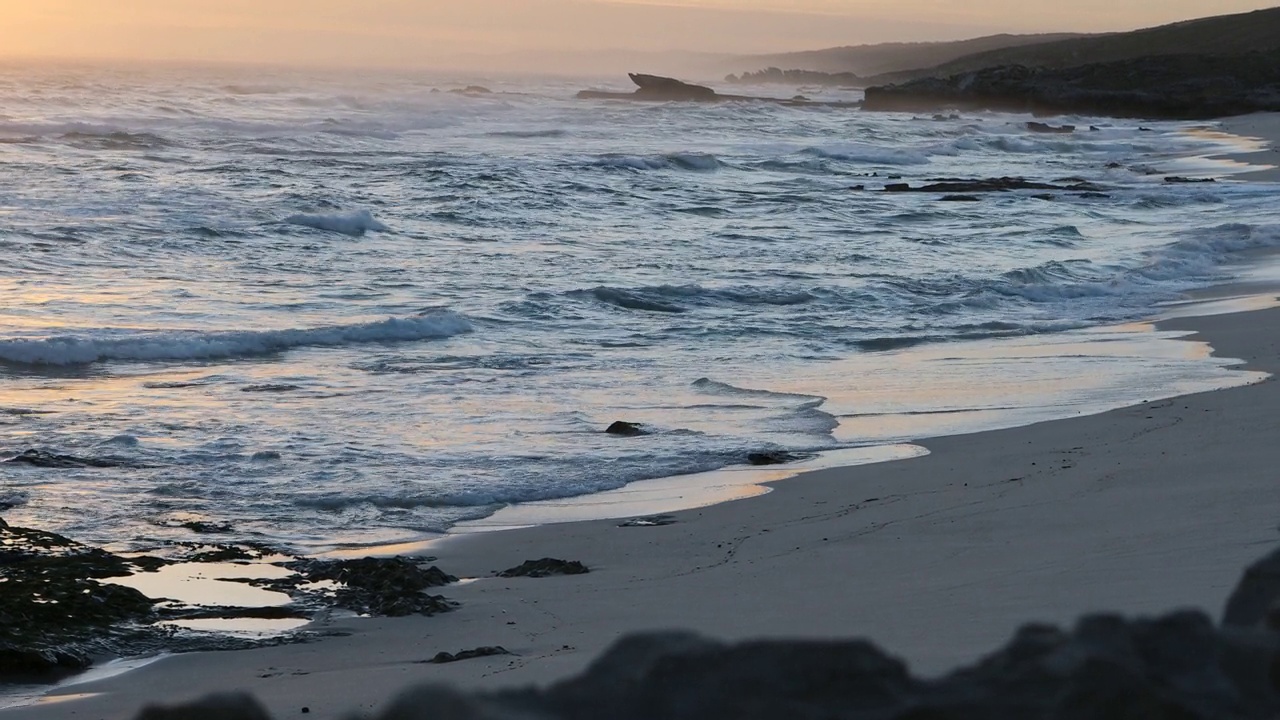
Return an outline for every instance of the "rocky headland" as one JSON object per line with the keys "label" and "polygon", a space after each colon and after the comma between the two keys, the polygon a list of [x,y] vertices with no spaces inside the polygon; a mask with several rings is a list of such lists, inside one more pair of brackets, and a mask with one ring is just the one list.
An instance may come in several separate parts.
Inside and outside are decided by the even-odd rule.
{"label": "rocky headland", "polygon": [[1018,65],[994,67],[944,78],[926,78],[899,84],[867,88],[864,108],[871,111],[930,112],[945,110],[984,110],[1038,114],[1080,114],[1122,117],[1198,120],[1280,110],[1280,50],[1232,56],[1182,55],[1157,56],[1064,68],[1037,68]]}
{"label": "rocky headland", "polygon": [[722,94],[709,87],[685,82],[672,78],[631,72],[629,76],[638,89],[630,93],[590,90],[583,90],[576,95],[580,99],[641,101],[639,102],[702,102],[707,103],[743,101],[765,102],[793,106],[857,107],[860,103],[823,102],[813,101],[803,97],[777,98]]}

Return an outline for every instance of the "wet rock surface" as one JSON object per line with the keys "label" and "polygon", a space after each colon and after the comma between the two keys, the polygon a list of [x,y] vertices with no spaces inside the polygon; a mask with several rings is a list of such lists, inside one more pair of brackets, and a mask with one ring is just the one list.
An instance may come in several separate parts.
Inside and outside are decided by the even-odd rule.
{"label": "wet rock surface", "polygon": [[1217,118],[1259,112],[1280,111],[1280,49],[1267,52],[1235,55],[1163,55],[1061,68],[1040,68],[1012,65],[989,68],[943,78],[926,78],[899,84],[867,88],[864,109],[880,111],[921,112],[949,109],[1091,115],[1192,120]]}
{"label": "wet rock surface", "polygon": [[[377,616],[430,615],[455,609],[456,603],[424,591],[453,582],[457,579],[414,558],[367,558],[340,561],[290,560],[275,549],[259,544],[229,545],[187,542],[168,543],[165,558],[152,555],[123,556],[82,544],[58,534],[11,526],[0,518],[0,682],[47,682],[87,668],[100,658],[149,655],[158,653],[238,649],[303,640],[305,635],[286,635],[252,640],[214,633],[190,633],[168,623],[175,621],[217,619],[303,620],[332,607]],[[190,606],[146,594],[110,581],[185,563],[269,563],[285,566],[297,573],[283,579],[238,581],[288,594],[294,601],[282,607],[250,607]]]}
{"label": "wet rock surface", "polygon": [[787,464],[800,461],[806,459],[806,456],[800,455],[785,451],[764,451],[749,454],[746,459],[751,465],[758,466],[767,466],[772,465]]}
{"label": "wet rock surface", "polygon": [[284,565],[300,574],[298,578],[271,583],[266,586],[297,592],[302,584],[329,581],[339,584],[331,599],[335,606],[363,614],[393,617],[416,615],[429,616],[453,610],[458,605],[442,596],[427,594],[426,590],[454,583],[458,579],[433,566],[424,568],[421,560],[403,557],[327,561],[323,560],[301,560]]}
{"label": "wet rock surface", "polygon": [[130,588],[99,581],[128,575],[139,569],[135,562],[96,548],[85,546],[57,534],[10,526],[0,520],[0,679],[53,677],[88,667],[96,654],[153,643],[155,633],[141,626],[154,619],[153,600]]}
{"label": "wet rock surface", "polygon": [[28,449],[14,456],[4,459],[0,463],[20,465],[26,465],[34,467],[60,469],[105,468],[122,467],[138,467],[127,461],[104,457],[82,457],[36,449]]}
{"label": "wet rock surface", "polygon": [[553,576],[576,575],[590,573],[589,567],[578,561],[568,561],[552,558],[544,558],[539,560],[529,560],[516,567],[508,569],[498,573],[499,577],[510,578],[521,577],[540,578]]}
{"label": "wet rock surface", "polygon": [[625,437],[636,437],[652,434],[647,430],[641,424],[622,421],[615,421],[604,431],[608,434]]}
{"label": "wet rock surface", "polygon": [[500,646],[487,646],[468,650],[464,650],[457,653],[441,652],[435,655],[432,659],[424,662],[432,664],[444,664],[486,657],[512,655],[509,651]]}

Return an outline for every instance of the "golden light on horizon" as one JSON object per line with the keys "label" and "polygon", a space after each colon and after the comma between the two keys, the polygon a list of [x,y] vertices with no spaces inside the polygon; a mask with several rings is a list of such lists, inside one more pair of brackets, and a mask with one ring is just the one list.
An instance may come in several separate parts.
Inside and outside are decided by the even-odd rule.
{"label": "golden light on horizon", "polygon": [[1247,11],[1275,4],[1258,0],[1218,0],[1211,9],[1199,0],[1132,0],[1123,4],[1102,0],[1079,0],[1068,4],[1038,0],[976,0],[962,4],[939,0],[575,0],[295,0],[83,0],[0,0],[0,57],[151,59],[378,65],[464,64],[468,58],[533,51],[652,51],[679,50],[720,53],[772,52],[874,42],[957,39],[992,33],[1121,30],[1206,15]]}

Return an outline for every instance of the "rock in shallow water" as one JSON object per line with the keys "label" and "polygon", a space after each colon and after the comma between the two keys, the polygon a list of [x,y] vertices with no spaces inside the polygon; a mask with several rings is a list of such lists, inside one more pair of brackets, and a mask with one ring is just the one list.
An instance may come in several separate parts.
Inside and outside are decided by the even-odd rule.
{"label": "rock in shallow water", "polygon": [[568,561],[552,558],[542,558],[544,559],[526,561],[519,566],[502,571],[498,575],[505,578],[524,577],[538,578],[561,575],[576,575],[589,573],[589,568],[579,561]]}
{"label": "rock in shallow water", "polygon": [[615,421],[604,431],[608,434],[626,437],[634,437],[652,434],[640,424],[622,421]]}

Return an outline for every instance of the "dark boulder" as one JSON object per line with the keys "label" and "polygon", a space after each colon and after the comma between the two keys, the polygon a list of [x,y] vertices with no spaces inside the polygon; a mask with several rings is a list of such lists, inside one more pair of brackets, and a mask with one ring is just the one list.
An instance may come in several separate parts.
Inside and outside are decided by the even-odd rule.
{"label": "dark boulder", "polygon": [[1249,567],[1229,598],[1225,608],[1222,625],[1232,627],[1268,627],[1274,630],[1280,630],[1280,567],[1280,551],[1276,551]]}
{"label": "dark boulder", "polygon": [[554,576],[587,574],[590,569],[579,561],[568,561],[551,558],[542,558],[544,559],[527,561],[516,567],[499,572],[498,576],[506,578],[522,577],[539,578]]}
{"label": "dark boulder", "polygon": [[615,421],[604,431],[608,434],[626,437],[635,437],[652,434],[643,427],[645,426],[635,423],[621,421]]}
{"label": "dark boulder", "polygon": [[1164,183],[1177,184],[1190,184],[1215,183],[1217,179],[1211,178],[1190,178],[1178,176],[1169,176],[1164,178]]}

